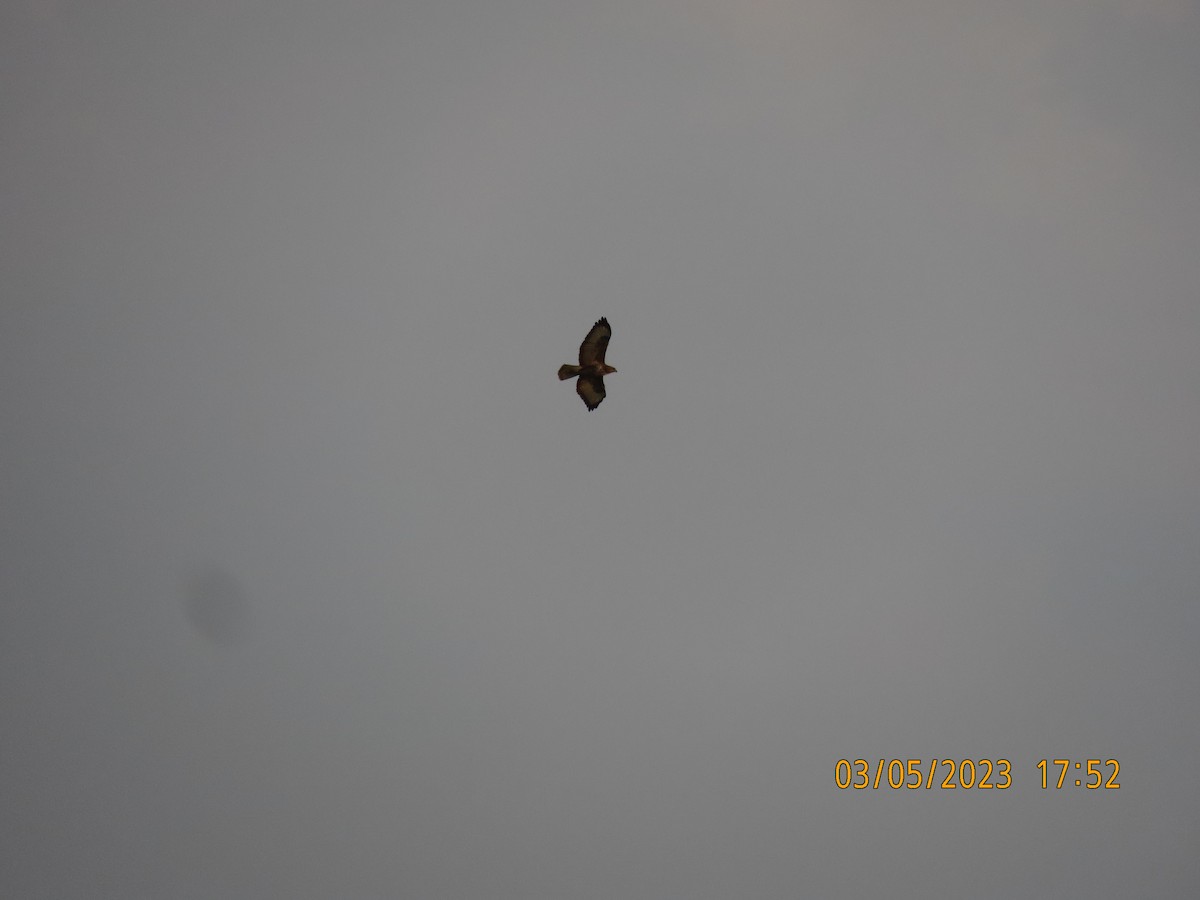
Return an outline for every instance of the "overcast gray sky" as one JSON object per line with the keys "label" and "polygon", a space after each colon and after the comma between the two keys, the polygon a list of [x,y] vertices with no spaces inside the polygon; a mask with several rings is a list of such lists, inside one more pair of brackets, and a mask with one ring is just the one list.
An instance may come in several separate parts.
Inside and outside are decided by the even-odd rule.
{"label": "overcast gray sky", "polygon": [[[1200,664],[1200,8],[1191,0],[695,0],[159,3],[16,0],[1,13],[0,520],[0,895],[17,898],[694,898],[1200,896]],[[1010,790],[838,790],[834,763],[854,759],[1011,759]],[[613,323],[607,401],[592,413],[555,374],[600,315]],[[1041,790],[1038,759],[1119,759],[1120,790]]]}

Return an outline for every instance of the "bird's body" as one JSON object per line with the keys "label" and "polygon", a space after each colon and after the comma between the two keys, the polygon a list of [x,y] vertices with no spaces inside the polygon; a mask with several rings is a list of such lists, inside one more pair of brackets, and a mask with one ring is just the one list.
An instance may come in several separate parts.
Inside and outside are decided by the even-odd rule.
{"label": "bird's body", "polygon": [[589,411],[596,409],[606,396],[603,380],[603,375],[616,373],[616,368],[606,365],[604,357],[611,334],[611,328],[606,318],[601,317],[594,325],[581,345],[579,352],[579,365],[564,364],[558,371],[559,380],[577,377],[576,391],[583,400]]}

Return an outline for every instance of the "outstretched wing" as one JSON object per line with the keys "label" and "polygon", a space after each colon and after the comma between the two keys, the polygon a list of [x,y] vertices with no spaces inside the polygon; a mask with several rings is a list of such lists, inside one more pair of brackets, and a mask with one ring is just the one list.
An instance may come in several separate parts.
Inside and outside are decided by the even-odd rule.
{"label": "outstretched wing", "polygon": [[598,374],[585,371],[578,376],[576,388],[577,392],[589,410],[595,410],[606,396],[603,377]]}
{"label": "outstretched wing", "polygon": [[[581,345],[579,352],[579,362],[581,366],[589,366],[597,363],[604,364],[606,350],[611,334],[611,329],[606,318],[601,318],[594,325]],[[601,399],[604,395],[602,385],[599,389]]]}

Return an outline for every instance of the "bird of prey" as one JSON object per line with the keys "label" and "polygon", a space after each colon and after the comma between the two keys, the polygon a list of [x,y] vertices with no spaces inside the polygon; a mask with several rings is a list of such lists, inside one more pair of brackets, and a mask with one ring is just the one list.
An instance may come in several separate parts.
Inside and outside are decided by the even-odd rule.
{"label": "bird of prey", "polygon": [[558,379],[563,380],[578,376],[576,391],[583,400],[589,411],[596,409],[606,396],[603,375],[616,373],[617,369],[605,364],[605,353],[611,334],[611,328],[606,318],[601,318],[592,327],[579,349],[579,366],[564,364],[558,371]]}

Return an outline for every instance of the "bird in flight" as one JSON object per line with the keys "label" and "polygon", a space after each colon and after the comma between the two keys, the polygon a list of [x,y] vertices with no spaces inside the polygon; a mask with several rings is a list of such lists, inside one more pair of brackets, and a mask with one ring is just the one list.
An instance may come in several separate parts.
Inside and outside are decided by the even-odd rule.
{"label": "bird in flight", "polygon": [[596,409],[606,396],[603,375],[616,373],[617,369],[605,364],[605,352],[611,336],[611,328],[606,318],[601,318],[592,327],[579,349],[579,366],[564,364],[558,371],[558,379],[563,380],[578,376],[576,391],[583,400],[589,411]]}

